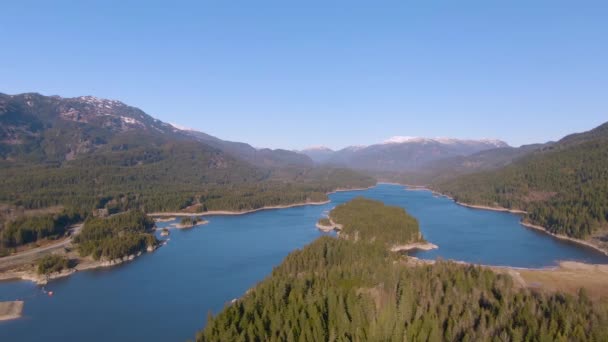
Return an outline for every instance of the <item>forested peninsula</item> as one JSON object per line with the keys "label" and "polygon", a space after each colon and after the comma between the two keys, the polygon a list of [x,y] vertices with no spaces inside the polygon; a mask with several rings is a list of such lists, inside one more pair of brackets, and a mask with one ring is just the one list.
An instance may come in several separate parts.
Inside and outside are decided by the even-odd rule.
{"label": "forested peninsula", "polygon": [[[271,275],[215,316],[209,316],[207,326],[197,334],[196,341],[295,341],[299,340],[330,341],[342,340],[399,341],[407,340],[446,341],[511,341],[527,340],[550,341],[595,341],[608,339],[608,308],[605,303],[591,301],[584,290],[575,296],[559,293],[540,293],[517,287],[510,275],[497,273],[487,268],[441,261],[433,264],[411,262],[410,258],[387,248],[396,237],[401,243],[421,240],[416,220],[403,211],[370,200],[356,199],[333,210],[329,216],[347,232],[337,238],[324,236],[302,249],[291,253],[282,264],[274,269]],[[390,218],[381,218],[390,212]],[[384,223],[389,223],[389,229],[385,229]]]}

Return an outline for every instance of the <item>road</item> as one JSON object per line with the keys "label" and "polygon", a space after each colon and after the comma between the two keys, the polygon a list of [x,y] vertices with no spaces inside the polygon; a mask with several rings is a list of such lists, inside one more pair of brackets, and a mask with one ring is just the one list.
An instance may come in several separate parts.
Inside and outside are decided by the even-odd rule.
{"label": "road", "polygon": [[19,265],[29,263],[45,255],[50,254],[55,251],[67,247],[72,241],[73,237],[77,235],[81,230],[84,224],[80,223],[69,228],[70,233],[69,237],[56,243],[43,246],[21,252],[17,254],[0,258],[0,270],[4,270],[12,268]]}

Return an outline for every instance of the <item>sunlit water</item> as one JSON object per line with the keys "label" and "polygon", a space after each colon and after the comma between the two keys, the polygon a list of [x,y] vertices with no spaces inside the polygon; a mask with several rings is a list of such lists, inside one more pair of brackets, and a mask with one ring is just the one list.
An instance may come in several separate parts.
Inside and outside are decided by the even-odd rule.
{"label": "sunlit water", "polygon": [[[0,300],[25,299],[24,318],[0,323],[0,341],[38,341],[45,340],[68,341],[183,341],[193,338],[196,331],[204,326],[208,311],[216,313],[231,300],[238,297],[269,274],[289,252],[304,246],[323,234],[315,228],[316,221],[335,205],[359,196],[380,200],[388,204],[401,206],[418,219],[425,239],[440,246],[437,250],[415,253],[418,258],[434,259],[438,257],[492,265],[507,265],[521,267],[539,267],[555,265],[557,260],[575,260],[596,263],[608,263],[608,257],[587,248],[558,240],[520,225],[518,216],[506,213],[470,209],[456,205],[450,199],[434,197],[429,191],[407,191],[401,186],[383,184],[368,190],[337,193],[330,195],[332,202],[325,205],[263,211],[239,216],[208,216],[209,224],[186,230],[171,230],[169,243],[151,254],[145,254],[131,262],[113,268],[80,272],[70,277],[51,282],[45,289],[55,292],[53,297],[45,296],[39,287],[27,281],[0,282]],[[159,223],[160,228],[171,223]]]}

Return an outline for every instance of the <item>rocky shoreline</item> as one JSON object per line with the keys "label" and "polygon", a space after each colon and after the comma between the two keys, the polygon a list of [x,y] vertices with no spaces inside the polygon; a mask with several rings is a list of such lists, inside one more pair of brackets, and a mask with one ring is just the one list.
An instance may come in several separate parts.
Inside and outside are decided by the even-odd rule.
{"label": "rocky shoreline", "polygon": [[[591,248],[603,254],[608,255],[608,250],[591,242],[562,235],[552,233],[543,226],[533,224],[523,219],[519,222],[522,226],[542,232],[555,238],[568,241],[585,246],[586,247]],[[519,215],[524,215],[528,213],[524,210],[512,209],[501,207],[494,207],[470,204],[461,202],[459,202],[448,196],[427,188],[424,189],[453,200],[458,205],[472,209],[496,211],[501,212],[506,212]],[[423,189],[419,186],[416,190],[407,188],[405,189],[409,191],[418,191]]]}
{"label": "rocky shoreline", "polygon": [[174,212],[158,212],[148,213],[147,215],[151,217],[157,217],[161,218],[168,217],[178,217],[199,216],[222,215],[226,216],[231,215],[242,215],[256,212],[265,210],[282,209],[311,205],[322,205],[332,202],[329,200],[325,201],[315,202],[305,202],[288,205],[268,206],[262,207],[260,208],[242,211],[229,211],[223,210],[209,211],[198,213]]}
{"label": "rocky shoreline", "polygon": [[204,225],[208,224],[210,222],[207,220],[203,220],[205,221],[198,222],[194,224],[190,224],[174,223],[164,228],[171,229],[186,229],[193,228],[197,226]]}
{"label": "rocky shoreline", "polygon": [[[2,272],[0,275],[0,281],[20,279],[20,280],[31,281],[38,285],[45,285],[50,281],[69,276],[77,272],[101,268],[112,267],[131,261],[140,256],[145,252],[141,251],[136,254],[132,254],[124,257],[110,260],[93,260],[89,258],[78,258],[78,264],[73,268],[71,268],[45,275],[38,274],[35,267],[31,266],[23,268]],[[152,252],[164,244],[160,244],[156,246],[149,246],[145,251],[149,253]]]}
{"label": "rocky shoreline", "polygon": [[555,234],[549,231],[544,227],[527,222],[523,220],[519,223],[528,228],[537,230],[549,235],[555,238],[562,240],[568,241],[588,247],[604,254],[608,256],[608,250],[605,249],[590,242],[584,240],[573,238],[563,235],[559,234]]}
{"label": "rocky shoreline", "polygon": [[390,251],[395,252],[405,252],[413,250],[420,250],[427,251],[440,248],[438,246],[432,243],[428,242],[414,242],[416,243],[411,243],[403,245],[396,245],[390,248]]}
{"label": "rocky shoreline", "polygon": [[[502,207],[495,207],[479,205],[468,204],[463,202],[453,201],[457,204],[461,206],[473,209],[477,209],[493,211],[502,212],[506,212],[514,214],[527,214],[527,211],[520,210],[516,209],[510,209]],[[448,196],[444,195],[442,195],[446,197]]]}
{"label": "rocky shoreline", "polygon": [[320,230],[324,232],[330,232],[335,230],[340,231],[342,230],[343,226],[342,224],[338,224],[334,222],[331,218],[327,217],[330,223],[329,225],[324,225],[319,222],[316,223],[316,227]]}

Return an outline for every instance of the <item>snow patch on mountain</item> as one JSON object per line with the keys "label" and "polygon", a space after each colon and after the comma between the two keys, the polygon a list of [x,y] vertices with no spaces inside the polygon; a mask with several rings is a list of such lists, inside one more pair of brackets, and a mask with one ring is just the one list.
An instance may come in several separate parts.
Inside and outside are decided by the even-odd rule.
{"label": "snow patch on mountain", "polygon": [[195,131],[194,129],[184,126],[174,123],[169,123],[170,125],[179,130],[186,131]]}
{"label": "snow patch on mountain", "polygon": [[333,150],[325,146],[321,145],[317,145],[315,146],[311,146],[303,149],[302,151],[331,151]]}
{"label": "snow patch on mountain", "polygon": [[477,144],[481,143],[491,145],[495,147],[505,147],[509,145],[504,142],[497,139],[487,139],[487,138],[475,140],[476,139],[460,139],[443,137],[429,138],[409,136],[394,136],[382,142],[382,144],[392,144],[415,143],[438,143],[446,145],[463,144]]}

